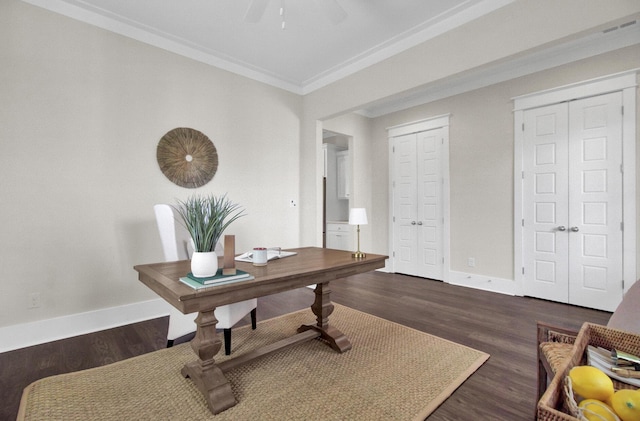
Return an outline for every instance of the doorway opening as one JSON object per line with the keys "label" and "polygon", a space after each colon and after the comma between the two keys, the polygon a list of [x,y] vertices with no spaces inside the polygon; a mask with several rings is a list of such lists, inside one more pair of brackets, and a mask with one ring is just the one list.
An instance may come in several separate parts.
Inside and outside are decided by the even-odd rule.
{"label": "doorway opening", "polygon": [[322,146],[324,158],[324,166],[322,187],[323,209],[322,227],[323,231],[323,247],[344,250],[351,250],[351,232],[348,222],[351,193],[351,165],[349,145],[350,136],[323,129],[323,142]]}

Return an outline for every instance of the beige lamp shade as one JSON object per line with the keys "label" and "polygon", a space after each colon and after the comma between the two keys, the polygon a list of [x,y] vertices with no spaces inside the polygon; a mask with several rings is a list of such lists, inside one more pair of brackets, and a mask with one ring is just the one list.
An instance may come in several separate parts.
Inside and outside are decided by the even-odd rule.
{"label": "beige lamp shade", "polygon": [[166,177],[179,186],[189,188],[196,188],[207,184],[214,176],[218,167],[218,157],[216,148],[209,138],[198,130],[187,128],[176,128],[165,134],[160,140],[157,147],[157,160],[161,170]]}

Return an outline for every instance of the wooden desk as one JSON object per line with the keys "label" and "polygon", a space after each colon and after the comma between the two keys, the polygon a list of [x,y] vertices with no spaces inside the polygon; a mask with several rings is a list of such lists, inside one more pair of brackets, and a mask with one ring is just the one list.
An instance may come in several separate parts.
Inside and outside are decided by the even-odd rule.
{"label": "wooden desk", "polygon": [[[186,364],[182,370],[183,375],[192,379],[204,396],[212,413],[217,414],[235,405],[236,401],[229,384],[223,373],[243,363],[304,341],[321,337],[337,352],[344,352],[351,349],[351,344],[346,336],[336,328],[329,325],[329,317],[334,308],[330,298],[329,282],[384,267],[386,256],[369,254],[363,259],[352,259],[351,252],[311,247],[295,249],[297,255],[269,262],[267,266],[255,267],[249,263],[237,262],[237,267],[252,274],[256,279],[195,290],[181,283],[179,279],[190,271],[189,260],[134,266],[139,273],[139,280],[184,314],[198,312],[195,322],[197,326],[196,335],[190,345],[198,357],[196,361]],[[217,319],[214,314],[215,307],[254,298],[264,296],[306,286],[316,283],[314,303],[310,306],[318,322],[314,325],[302,325],[295,336],[219,364],[213,359],[223,345],[216,332]]]}

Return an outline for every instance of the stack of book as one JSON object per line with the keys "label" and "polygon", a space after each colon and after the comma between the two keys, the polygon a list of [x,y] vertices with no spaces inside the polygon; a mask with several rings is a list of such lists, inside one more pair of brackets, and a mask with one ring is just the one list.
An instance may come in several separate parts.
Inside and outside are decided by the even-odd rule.
{"label": "stack of book", "polygon": [[589,345],[587,350],[588,354],[588,364],[598,368],[605,372],[608,376],[617,380],[640,387],[640,358],[636,356],[614,349],[610,351],[600,347],[596,347]]}
{"label": "stack of book", "polygon": [[235,275],[222,275],[222,269],[219,268],[215,276],[203,278],[196,277],[190,272],[185,277],[181,277],[180,281],[189,286],[196,289],[215,286],[237,282],[251,280],[255,277],[247,272],[241,270],[237,270]]}

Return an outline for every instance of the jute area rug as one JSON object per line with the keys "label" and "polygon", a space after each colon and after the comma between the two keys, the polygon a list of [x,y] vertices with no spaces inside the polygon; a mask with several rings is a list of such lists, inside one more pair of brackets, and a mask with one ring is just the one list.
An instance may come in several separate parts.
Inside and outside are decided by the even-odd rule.
{"label": "jute area rug", "polygon": [[[312,340],[254,361],[226,373],[238,402],[235,406],[215,416],[210,413],[202,396],[189,379],[183,378],[179,372],[185,363],[195,360],[195,355],[188,343],[97,368],[42,379],[25,388],[17,420],[310,420],[422,420],[437,408],[444,400],[488,359],[488,354],[344,306],[336,305],[330,321],[350,338],[354,348],[340,355],[319,340]],[[248,326],[234,329],[233,347],[231,357],[290,336],[303,324],[312,324],[316,321],[310,310],[303,310],[259,323],[257,330],[253,331]],[[221,356],[218,361],[230,358]]]}

